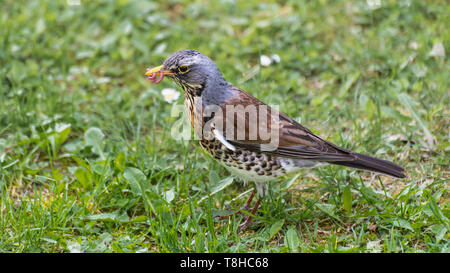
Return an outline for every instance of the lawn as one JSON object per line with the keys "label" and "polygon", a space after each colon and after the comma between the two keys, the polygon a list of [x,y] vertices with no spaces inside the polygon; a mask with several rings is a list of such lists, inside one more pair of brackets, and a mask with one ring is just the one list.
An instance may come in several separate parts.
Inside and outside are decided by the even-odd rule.
{"label": "lawn", "polygon": [[[0,252],[450,252],[450,207],[449,203],[450,157],[449,127],[450,123],[450,68],[448,60],[450,49],[450,6],[443,1],[394,0],[340,1],[236,1],[232,0],[210,1],[83,1],[26,1],[3,0],[0,4],[0,89]],[[406,169],[407,178],[399,179],[337,166],[320,167],[282,178],[269,184],[269,195],[263,200],[251,227],[238,235],[239,216],[226,220],[214,217],[241,206],[252,190],[252,185],[245,186],[206,154],[195,142],[175,139],[170,130],[180,117],[173,113],[175,105],[183,105],[183,94],[174,102],[167,102],[161,92],[164,87],[182,91],[167,79],[158,85],[152,84],[143,76],[146,68],[160,65],[169,54],[182,49],[195,49],[211,57],[217,64],[227,80],[292,117],[319,135],[343,147],[398,163]],[[261,57],[277,54],[280,60],[267,66],[261,66]]]}

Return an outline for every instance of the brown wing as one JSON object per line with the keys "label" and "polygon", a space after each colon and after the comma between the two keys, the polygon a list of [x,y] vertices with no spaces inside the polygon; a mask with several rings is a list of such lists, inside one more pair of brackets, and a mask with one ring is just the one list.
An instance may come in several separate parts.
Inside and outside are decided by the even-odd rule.
{"label": "brown wing", "polygon": [[[271,108],[251,95],[236,87],[232,86],[233,97],[227,100],[227,105],[244,108],[248,106],[248,111],[235,111],[234,115],[229,115],[225,114],[224,131],[224,135],[228,142],[238,147],[244,148],[253,151],[262,151],[265,153],[286,157],[311,160],[335,162],[336,161],[348,161],[354,159],[353,155],[348,151],[322,139],[314,134],[308,129],[286,115]],[[268,139],[267,135],[261,134],[261,126],[263,133],[275,128],[276,138],[278,135],[278,145],[276,149],[269,151],[265,150],[262,145],[267,144],[274,139]],[[257,118],[251,115],[253,105],[257,112]],[[222,108],[225,113],[229,111],[224,104]],[[266,115],[264,115],[264,107],[266,107]],[[255,128],[257,128],[257,132],[255,134]]]}
{"label": "brown wing", "polygon": [[[375,158],[365,155],[356,153],[342,148],[315,135],[308,129],[284,114],[277,111],[271,108],[252,96],[236,87],[230,86],[232,96],[227,98],[226,103],[221,106],[225,117],[216,124],[214,119],[214,125],[223,124],[221,131],[225,141],[236,147],[258,152],[270,154],[282,157],[286,157],[303,160],[323,161],[344,166],[377,172],[400,178],[405,178],[404,168],[390,161]],[[267,150],[267,144],[271,139],[265,138],[259,129],[276,130],[277,144],[275,149]],[[232,106],[241,106],[241,110],[250,105],[250,111],[233,111],[231,116],[226,108]],[[256,120],[250,113],[252,107],[256,107],[257,115]],[[260,112],[265,106],[266,112]],[[257,131],[255,135],[255,127]],[[275,136],[271,133],[271,137]]]}

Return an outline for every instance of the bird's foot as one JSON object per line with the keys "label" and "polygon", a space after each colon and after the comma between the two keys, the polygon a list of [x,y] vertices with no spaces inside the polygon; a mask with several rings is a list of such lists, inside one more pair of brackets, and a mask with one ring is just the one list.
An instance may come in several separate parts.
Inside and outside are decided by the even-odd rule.
{"label": "bird's foot", "polygon": [[243,213],[242,211],[247,211],[249,208],[250,204],[254,197],[256,193],[256,189],[255,189],[245,203],[239,210],[229,214],[230,215],[218,216],[217,217],[217,218],[222,219],[231,219],[232,215],[236,216],[240,215],[245,214],[243,223],[239,225],[238,229],[238,233],[239,233],[247,228],[252,222],[252,218],[253,216],[256,212],[259,206],[261,199],[258,199],[255,204],[250,213],[250,214]]}
{"label": "bird's foot", "polygon": [[249,227],[252,222],[251,216],[247,216],[242,224],[240,224],[237,230],[237,233],[241,233],[241,232]]}
{"label": "bird's foot", "polygon": [[245,210],[246,209],[248,208],[244,206],[243,205],[240,209],[239,211],[238,209],[237,211],[233,209],[234,210],[230,213],[225,215],[217,216],[216,217],[216,218],[221,220],[226,219],[230,220],[233,216],[238,216],[244,213],[241,212],[240,210]]}
{"label": "bird's foot", "polygon": [[237,232],[239,233],[247,228],[253,221],[252,222],[252,217],[256,212],[259,206],[261,199],[258,199],[255,204],[255,205],[252,210],[250,215],[246,215],[244,219],[245,219],[243,223],[239,225],[238,230]]}
{"label": "bird's foot", "polygon": [[247,211],[251,202],[253,199],[256,192],[256,190],[254,190],[243,206],[237,211],[235,211],[227,215],[221,216],[216,217],[219,219],[231,219],[233,215],[237,216],[243,214],[242,211]]}

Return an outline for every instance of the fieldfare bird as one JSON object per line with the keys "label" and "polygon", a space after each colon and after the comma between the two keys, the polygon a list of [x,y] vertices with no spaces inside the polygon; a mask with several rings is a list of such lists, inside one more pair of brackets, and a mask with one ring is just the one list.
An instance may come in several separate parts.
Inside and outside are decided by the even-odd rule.
{"label": "fieldfare bird", "polygon": [[[404,169],[398,165],[388,161],[353,152],[338,146],[315,135],[308,129],[286,115],[268,106],[256,98],[226,81],[219,69],[211,59],[196,50],[181,50],[170,55],[161,66],[146,70],[145,74],[152,82],[159,83],[166,76],[175,81],[184,91],[187,114],[201,145],[209,154],[242,180],[255,182],[256,187],[242,209],[246,209],[252,200],[256,191],[261,198],[266,190],[266,182],[289,173],[296,172],[303,168],[320,166],[328,164],[335,164],[384,174],[399,178],[405,178]],[[251,221],[251,217],[247,215],[239,229],[247,227]],[[261,199],[259,198],[250,213],[255,214]]]}

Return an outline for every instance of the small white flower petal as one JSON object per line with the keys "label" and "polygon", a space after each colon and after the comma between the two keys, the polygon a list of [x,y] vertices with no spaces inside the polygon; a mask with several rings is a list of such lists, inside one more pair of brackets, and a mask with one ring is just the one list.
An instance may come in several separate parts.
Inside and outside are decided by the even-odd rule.
{"label": "small white flower petal", "polygon": [[19,46],[15,44],[14,43],[11,47],[11,51],[14,53],[20,50],[20,46]]}
{"label": "small white flower petal", "polygon": [[410,46],[408,47],[414,50],[417,50],[418,48],[419,47],[417,42],[413,41],[411,42],[410,42],[408,46]]}
{"label": "small white flower petal", "polygon": [[374,10],[380,8],[381,6],[381,0],[366,0],[367,4],[368,5],[370,9]]}
{"label": "small white flower petal", "polygon": [[439,57],[445,57],[445,49],[443,43],[439,42],[435,43],[434,43],[432,50],[429,53],[430,56]]}
{"label": "small white flower petal", "polygon": [[416,64],[412,66],[412,71],[416,77],[421,78],[426,76],[428,69],[426,65],[422,64]]}
{"label": "small white flower petal", "polygon": [[107,77],[99,77],[101,78],[97,78],[96,81],[97,84],[102,84],[107,83],[111,81],[111,78]]}
{"label": "small white flower petal", "polygon": [[70,6],[77,6],[81,5],[81,1],[79,0],[67,0],[67,4]]}
{"label": "small white flower petal", "polygon": [[180,93],[174,89],[170,88],[164,88],[161,92],[163,96],[165,101],[169,103],[173,103],[172,102],[177,100],[180,95]]}
{"label": "small white flower petal", "polygon": [[261,55],[260,58],[260,62],[261,66],[269,66],[272,62],[272,61],[269,57],[265,55]]}
{"label": "small white flower petal", "polygon": [[280,56],[278,54],[275,54],[271,55],[271,60],[275,63],[279,63],[281,60]]}

